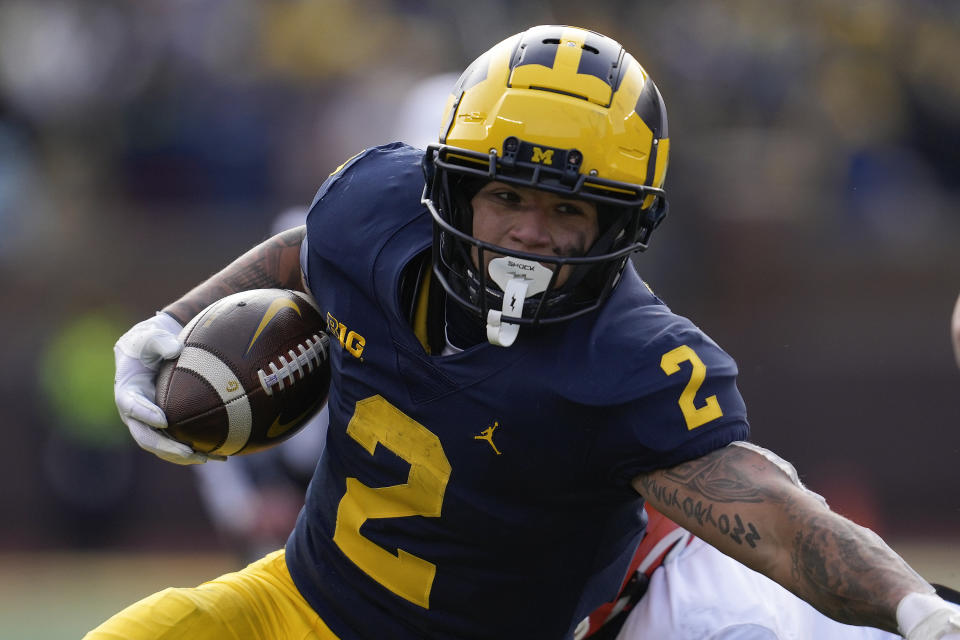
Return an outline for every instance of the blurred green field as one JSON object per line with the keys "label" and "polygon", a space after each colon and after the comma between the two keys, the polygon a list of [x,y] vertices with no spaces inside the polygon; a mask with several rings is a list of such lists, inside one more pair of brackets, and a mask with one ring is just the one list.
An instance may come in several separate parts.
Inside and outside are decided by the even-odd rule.
{"label": "blurred green field", "polygon": [[[169,554],[65,553],[0,554],[0,640],[78,640],[88,630],[129,603],[168,586],[190,586],[237,568],[235,557],[227,554]],[[960,543],[904,541],[893,545],[926,579],[956,587],[960,586]]]}
{"label": "blurred green field", "polygon": [[191,586],[237,568],[235,557],[225,554],[137,554],[65,553],[0,554],[0,640],[78,640],[88,631],[127,604],[168,586]]}

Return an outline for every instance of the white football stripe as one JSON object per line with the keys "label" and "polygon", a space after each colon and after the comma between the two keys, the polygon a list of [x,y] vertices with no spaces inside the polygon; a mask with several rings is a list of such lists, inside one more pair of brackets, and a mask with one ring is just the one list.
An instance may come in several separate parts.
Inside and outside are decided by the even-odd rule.
{"label": "white football stripe", "polygon": [[225,363],[213,354],[195,347],[185,347],[176,367],[193,371],[203,377],[219,394],[226,407],[228,419],[228,435],[223,445],[212,452],[221,455],[231,455],[237,452],[247,443],[252,429],[252,412],[248,398],[237,377]]}

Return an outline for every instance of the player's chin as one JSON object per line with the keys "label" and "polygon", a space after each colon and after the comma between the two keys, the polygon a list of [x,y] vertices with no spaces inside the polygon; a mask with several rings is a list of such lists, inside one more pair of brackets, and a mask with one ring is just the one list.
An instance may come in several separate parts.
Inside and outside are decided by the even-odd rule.
{"label": "player's chin", "polygon": [[[566,282],[572,273],[573,267],[566,265],[561,267],[555,283],[554,288],[558,288],[563,286]],[[557,265],[547,265],[550,269],[555,269]]]}

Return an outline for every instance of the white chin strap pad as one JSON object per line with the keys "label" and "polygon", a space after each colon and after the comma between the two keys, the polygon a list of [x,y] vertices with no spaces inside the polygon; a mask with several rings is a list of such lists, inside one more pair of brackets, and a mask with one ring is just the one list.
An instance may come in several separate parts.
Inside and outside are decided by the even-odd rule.
{"label": "white chin strap pad", "polygon": [[502,316],[521,317],[523,309],[523,304],[527,296],[533,296],[546,290],[553,276],[553,271],[537,262],[509,257],[502,257],[491,260],[488,269],[490,276],[504,292],[502,310],[489,309],[487,317],[487,338],[490,343],[499,346],[507,347],[513,344],[519,332],[519,325],[502,321]]}

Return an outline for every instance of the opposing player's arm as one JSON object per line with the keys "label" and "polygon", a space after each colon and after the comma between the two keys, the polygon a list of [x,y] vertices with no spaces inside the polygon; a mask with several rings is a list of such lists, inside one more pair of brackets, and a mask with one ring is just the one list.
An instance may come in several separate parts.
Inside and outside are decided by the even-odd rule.
{"label": "opposing player's arm", "polygon": [[791,466],[774,455],[759,448],[735,443],[687,463],[637,476],[632,483],[638,492],[663,514],[742,563],[770,577],[830,617],[845,623],[898,631],[896,615],[897,605],[908,593],[933,593],[933,588],[916,573],[874,533],[831,511],[819,496],[801,487]]}
{"label": "opposing player's arm", "polygon": [[283,288],[305,291],[300,266],[300,248],[306,233],[304,225],[280,233],[255,246],[223,269],[200,284],[176,301],[167,306],[162,310],[184,324],[213,302],[233,293],[250,289],[267,288]]}

